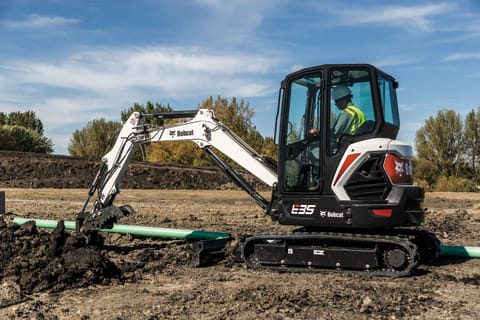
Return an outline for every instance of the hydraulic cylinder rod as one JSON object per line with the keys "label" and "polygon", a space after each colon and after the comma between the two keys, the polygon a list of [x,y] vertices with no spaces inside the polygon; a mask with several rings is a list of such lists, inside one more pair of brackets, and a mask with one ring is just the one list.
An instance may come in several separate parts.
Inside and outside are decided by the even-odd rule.
{"label": "hydraulic cylinder rod", "polygon": [[[149,237],[156,237],[174,239],[210,240],[226,239],[231,237],[230,233],[198,230],[179,229],[171,228],[153,227],[133,225],[114,224],[113,229],[102,229],[99,231],[103,232],[135,235]],[[18,217],[14,217],[13,222],[17,224],[23,224],[29,221],[34,221],[37,227],[42,228],[56,228],[59,220],[39,219],[26,218]],[[75,221],[64,221],[65,229],[68,230],[75,230]]]}

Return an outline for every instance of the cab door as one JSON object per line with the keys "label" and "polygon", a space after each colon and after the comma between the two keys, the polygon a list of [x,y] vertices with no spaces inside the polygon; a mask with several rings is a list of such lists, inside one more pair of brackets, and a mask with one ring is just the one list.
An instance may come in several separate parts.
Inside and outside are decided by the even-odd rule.
{"label": "cab door", "polygon": [[321,154],[321,146],[322,118],[321,114],[323,81],[321,72],[311,73],[312,74],[303,75],[289,82],[288,87],[285,91],[285,102],[288,108],[284,108],[283,120],[280,149],[281,172],[279,172],[280,184],[280,188],[283,192],[304,193],[318,192],[322,189]]}

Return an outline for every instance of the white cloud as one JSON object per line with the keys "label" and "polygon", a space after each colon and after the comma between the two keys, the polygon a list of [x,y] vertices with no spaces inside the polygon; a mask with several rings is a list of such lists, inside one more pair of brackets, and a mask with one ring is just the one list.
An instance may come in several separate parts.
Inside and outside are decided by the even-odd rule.
{"label": "white cloud", "polygon": [[265,12],[268,12],[273,6],[277,6],[285,1],[279,0],[266,0],[262,1],[254,0],[232,0],[228,1],[218,0],[195,0],[194,2],[203,7],[214,10],[213,14],[219,18],[228,19],[235,17],[236,20],[243,21],[247,20],[250,23],[260,23]]}
{"label": "white cloud", "polygon": [[359,23],[381,23],[394,24],[400,26],[409,26],[415,29],[423,31],[429,31],[430,29],[431,22],[429,18],[432,16],[447,12],[450,6],[445,3],[438,4],[419,5],[410,7],[395,6],[379,7],[376,8],[368,14],[364,13],[356,16],[353,20]]}
{"label": "white cloud", "polygon": [[61,87],[91,92],[95,94],[108,93],[110,94],[125,90],[134,90],[138,88],[156,88],[167,94],[181,93],[194,95],[201,91],[211,92],[220,90],[237,96],[239,91],[246,96],[256,96],[262,94],[263,81],[259,75],[266,74],[278,63],[278,59],[249,55],[226,55],[205,53],[198,49],[172,48],[150,48],[141,50],[121,49],[104,51],[98,50],[81,53],[58,62],[12,61],[10,66],[19,82]]}
{"label": "white cloud", "polygon": [[455,33],[459,35],[457,35],[440,40],[436,41],[438,43],[442,44],[446,44],[460,42],[469,42],[476,39],[476,38],[480,38],[480,32],[476,31],[470,31],[465,29],[467,28],[462,28],[464,29]]}
{"label": "white cloud", "polygon": [[[257,31],[264,21],[266,17],[277,7],[285,3],[285,0],[231,0],[227,1],[217,0],[194,0],[194,3],[200,8],[205,10],[205,14],[200,21],[196,21],[199,25],[198,31],[206,34],[212,42],[231,43],[240,44],[245,45],[246,42],[250,42],[258,40],[258,36]],[[263,44],[257,41],[258,46]]]}
{"label": "white cloud", "polygon": [[15,21],[10,21],[6,22],[6,26],[13,28],[40,28],[55,27],[64,25],[69,24],[74,24],[79,22],[79,19],[68,18],[56,16],[32,15],[28,15],[25,20]]}
{"label": "white cloud", "polygon": [[392,25],[414,31],[421,31],[423,32],[432,31],[432,21],[435,16],[451,12],[453,8],[451,4],[447,3],[437,3],[433,4],[423,4],[408,6],[397,5],[393,6],[377,6],[347,7],[329,6],[327,9],[332,13],[342,18],[336,20],[339,24],[350,25],[375,24]]}
{"label": "white cloud", "polygon": [[446,56],[441,60],[445,61],[454,61],[470,59],[480,59],[480,52],[464,52],[462,53],[453,53]]}
{"label": "white cloud", "polygon": [[268,78],[269,74],[276,71],[281,60],[276,58],[251,54],[232,54],[210,53],[198,48],[152,47],[144,49],[122,48],[96,49],[82,52],[53,61],[29,60],[16,59],[2,62],[0,66],[2,73],[0,80],[0,109],[10,112],[22,107],[34,110],[43,122],[47,136],[53,139],[56,153],[66,153],[66,131],[70,136],[73,131],[92,119],[102,117],[118,121],[120,111],[130,106],[135,102],[143,103],[149,99],[163,103],[178,101],[199,103],[210,95],[219,95],[228,97],[251,98],[265,96],[276,90],[277,83],[272,83]]}
{"label": "white cloud", "polygon": [[417,57],[413,58],[413,57],[398,56],[392,56],[388,57],[382,58],[373,62],[373,66],[374,65],[380,68],[410,64],[418,62],[421,59]]}
{"label": "white cloud", "polygon": [[[40,117],[47,124],[49,129],[56,130],[64,126],[79,122],[83,122],[85,123],[97,117],[107,117],[107,115],[111,109],[111,104],[105,104],[105,100],[92,98],[78,97],[72,98],[48,97],[43,101],[40,102],[49,108],[38,108]],[[112,97],[111,100],[114,104],[120,103],[117,97]],[[117,121],[120,113],[115,114]]]}

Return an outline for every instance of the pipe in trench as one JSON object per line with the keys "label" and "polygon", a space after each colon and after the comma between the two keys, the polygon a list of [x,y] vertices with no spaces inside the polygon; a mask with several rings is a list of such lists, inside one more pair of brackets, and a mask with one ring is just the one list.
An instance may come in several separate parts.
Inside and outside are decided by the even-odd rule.
{"label": "pipe in trench", "polygon": [[[135,235],[140,236],[155,237],[175,239],[211,240],[226,239],[231,237],[230,233],[198,230],[179,229],[130,225],[115,224],[112,229],[102,229],[99,231],[103,232]],[[456,246],[442,245],[440,249],[440,255],[445,256],[453,256],[471,258],[480,258],[480,247],[466,246]],[[59,220],[37,219],[14,217],[13,222],[17,224],[22,224],[33,220],[38,228],[56,228]],[[64,221],[65,229],[70,230],[75,230],[75,221]]]}
{"label": "pipe in trench", "polygon": [[[178,229],[172,228],[150,227],[146,226],[130,225],[114,224],[113,229],[102,229],[99,231],[103,232],[135,235],[140,236],[165,238],[174,239],[212,240],[225,239],[231,237],[230,233],[198,230]],[[13,222],[17,224],[23,224],[29,221],[34,221],[37,227],[42,228],[56,228],[59,220],[39,219],[26,218],[18,217],[14,217]],[[75,230],[75,221],[64,221],[65,229],[68,230]]]}

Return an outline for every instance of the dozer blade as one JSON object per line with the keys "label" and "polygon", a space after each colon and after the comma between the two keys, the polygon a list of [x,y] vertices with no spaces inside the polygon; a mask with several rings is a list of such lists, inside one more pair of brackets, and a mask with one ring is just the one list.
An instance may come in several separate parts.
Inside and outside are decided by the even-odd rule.
{"label": "dozer blade", "polygon": [[225,238],[223,239],[204,240],[193,242],[192,245],[192,263],[194,267],[202,267],[209,266],[223,260],[227,257],[229,253],[227,249],[227,245],[232,241],[232,238]]}

